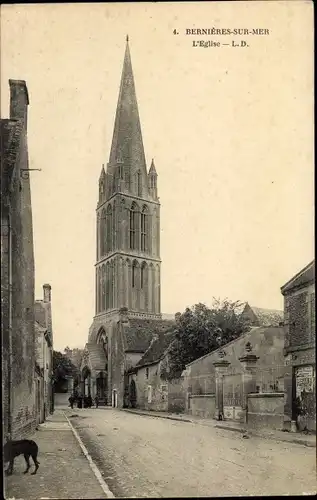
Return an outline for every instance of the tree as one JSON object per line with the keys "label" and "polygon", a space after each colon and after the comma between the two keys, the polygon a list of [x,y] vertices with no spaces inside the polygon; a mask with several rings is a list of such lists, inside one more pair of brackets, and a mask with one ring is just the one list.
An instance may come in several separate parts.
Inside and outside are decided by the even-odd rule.
{"label": "tree", "polygon": [[168,373],[167,375],[169,379],[179,377],[187,364],[205,355],[237,338],[243,333],[249,329],[249,323],[238,314],[242,304],[239,301],[233,302],[227,299],[222,301],[219,299],[213,299],[212,307],[208,308],[205,304],[199,303],[187,309],[177,317],[175,339],[170,348],[168,358]]}
{"label": "tree", "polygon": [[75,348],[72,349],[67,346],[64,350],[64,355],[69,358],[74,365],[79,369],[80,369],[80,367],[84,350],[85,349]]}
{"label": "tree", "polygon": [[68,375],[72,376],[76,372],[76,368],[69,358],[64,354],[58,351],[53,351],[53,375],[55,383],[58,383]]}

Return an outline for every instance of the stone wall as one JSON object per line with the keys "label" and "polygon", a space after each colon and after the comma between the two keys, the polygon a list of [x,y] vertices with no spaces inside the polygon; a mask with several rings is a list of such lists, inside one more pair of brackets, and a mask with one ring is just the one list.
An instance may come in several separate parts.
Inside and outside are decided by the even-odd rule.
{"label": "stone wall", "polygon": [[278,430],[283,430],[284,426],[284,393],[260,393],[258,394],[249,394],[247,398],[248,409],[247,416],[247,423],[249,428],[256,429],[260,428],[263,429],[268,428]]}
{"label": "stone wall", "polygon": [[[284,386],[284,374],[285,370],[284,361],[284,330],[280,327],[257,327],[246,333],[234,341],[233,341],[222,347],[226,353],[226,360],[231,363],[227,373],[234,374],[242,373],[242,368],[239,358],[243,355],[246,342],[251,342],[254,354],[259,357],[257,364],[257,382],[258,390],[263,392],[274,391],[278,386],[278,390],[283,390]],[[215,369],[213,364],[218,358],[219,349],[218,349],[186,366],[184,383],[189,394],[214,394],[216,390],[215,383]]]}
{"label": "stone wall", "polygon": [[[30,185],[30,179],[21,173],[21,169],[28,169],[27,131],[25,126],[22,133],[19,158],[15,174],[11,199],[12,219],[12,304],[13,308],[12,327],[12,351],[13,355],[12,372],[12,432],[13,438],[20,438],[32,432],[36,424],[36,413],[34,391],[35,347],[34,314],[34,262],[32,216]],[[28,99],[26,87],[19,82],[10,81],[11,91],[11,118],[22,118],[26,121]]]}
{"label": "stone wall", "polygon": [[185,411],[186,403],[187,392],[185,390],[182,377],[178,379],[175,379],[168,382],[168,411],[174,413],[181,413]]}
{"label": "stone wall", "polygon": [[215,398],[215,394],[203,394],[199,395],[189,395],[188,407],[188,411],[190,415],[194,416],[198,416],[204,418],[214,418],[216,407]]}

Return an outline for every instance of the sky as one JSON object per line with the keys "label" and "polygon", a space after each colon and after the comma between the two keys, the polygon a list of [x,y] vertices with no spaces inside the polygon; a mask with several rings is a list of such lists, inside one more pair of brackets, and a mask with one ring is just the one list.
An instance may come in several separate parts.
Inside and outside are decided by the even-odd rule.
{"label": "sky", "polygon": [[[125,38],[128,33],[147,165],[154,157],[158,175],[158,187],[161,205],[162,312],[173,314],[199,302],[211,304],[213,297],[245,301],[259,307],[283,309],[280,287],[314,258],[313,237],[313,12],[311,2],[258,2],[180,3],[13,5],[1,5],[1,118],[9,114],[9,78],[27,80],[30,100],[28,126],[30,168],[42,169],[31,173],[31,179],[37,299],[43,298],[42,284],[52,285],[52,308],[55,349],[84,346],[93,317],[95,296],[96,218],[95,214],[101,165],[108,162],[125,47]],[[186,28],[267,28],[270,35],[247,37],[185,35]],[[193,47],[193,40],[212,40],[230,45],[217,47]],[[247,40],[248,47],[232,47],[233,40]]]}

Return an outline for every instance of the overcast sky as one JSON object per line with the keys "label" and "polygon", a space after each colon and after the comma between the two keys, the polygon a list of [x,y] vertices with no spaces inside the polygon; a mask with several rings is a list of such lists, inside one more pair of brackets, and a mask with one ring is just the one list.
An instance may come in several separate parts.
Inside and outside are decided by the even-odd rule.
{"label": "overcast sky", "polygon": [[[28,127],[30,167],[43,169],[31,174],[36,268],[36,298],[42,298],[42,284],[51,283],[55,348],[62,349],[66,346],[84,346],[94,314],[94,267],[96,251],[95,213],[101,164],[108,162],[127,32],[130,37],[130,47],[145,150],[148,166],[154,156],[157,170],[161,212],[162,312],[174,313],[198,302],[211,303],[213,296],[246,301],[259,307],[282,308],[281,286],[313,258],[313,41],[312,10],[310,2],[222,2],[194,4],[104,4],[1,6],[1,117],[8,116],[9,93],[8,79],[26,79],[30,98]],[[248,47],[193,48],[191,42],[202,38],[184,35],[185,28],[213,28],[268,28],[271,35],[247,37]],[[209,36],[202,39],[231,43],[231,36]]]}

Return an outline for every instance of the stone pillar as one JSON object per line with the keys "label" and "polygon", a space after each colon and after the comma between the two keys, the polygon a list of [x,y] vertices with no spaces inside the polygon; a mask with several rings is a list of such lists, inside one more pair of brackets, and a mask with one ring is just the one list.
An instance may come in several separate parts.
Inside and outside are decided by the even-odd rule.
{"label": "stone pillar", "polygon": [[243,368],[242,377],[242,393],[241,397],[242,403],[242,419],[243,423],[247,423],[247,418],[248,404],[247,398],[249,393],[256,393],[256,364],[259,357],[252,353],[252,346],[249,341],[246,343],[244,356],[240,357],[239,360]]}
{"label": "stone pillar", "polygon": [[215,414],[214,418],[217,420],[224,420],[223,409],[223,376],[227,373],[230,362],[223,358],[227,355],[223,350],[218,353],[219,359],[213,363],[215,370],[216,393],[215,396]]}

